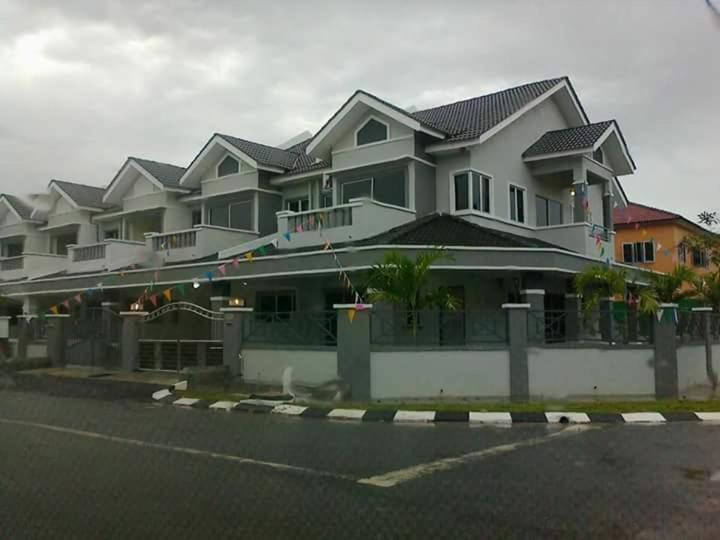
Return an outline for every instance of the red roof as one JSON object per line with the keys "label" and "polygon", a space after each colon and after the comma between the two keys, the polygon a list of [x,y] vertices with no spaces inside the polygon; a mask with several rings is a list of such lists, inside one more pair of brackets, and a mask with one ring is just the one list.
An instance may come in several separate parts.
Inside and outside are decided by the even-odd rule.
{"label": "red roof", "polygon": [[615,208],[613,212],[613,222],[618,226],[625,224],[629,224],[680,219],[686,220],[681,215],[656,208],[635,203],[629,203],[626,208]]}

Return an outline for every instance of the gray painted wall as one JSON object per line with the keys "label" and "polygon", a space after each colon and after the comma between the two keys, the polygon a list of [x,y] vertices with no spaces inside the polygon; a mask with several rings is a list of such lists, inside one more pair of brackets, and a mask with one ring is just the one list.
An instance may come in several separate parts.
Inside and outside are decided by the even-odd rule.
{"label": "gray painted wall", "polygon": [[259,232],[261,236],[271,234],[277,231],[277,223],[276,212],[280,210],[282,198],[280,196],[262,192],[257,192],[258,202],[258,222]]}
{"label": "gray painted wall", "polygon": [[293,368],[293,382],[315,385],[337,378],[337,354],[335,350],[327,350],[263,349],[242,348],[244,381],[256,383],[282,384],[282,372],[288,367]]}
{"label": "gray painted wall", "polygon": [[435,168],[416,161],[409,166],[414,170],[415,186],[415,207],[417,217],[433,212],[436,204],[436,191]]}

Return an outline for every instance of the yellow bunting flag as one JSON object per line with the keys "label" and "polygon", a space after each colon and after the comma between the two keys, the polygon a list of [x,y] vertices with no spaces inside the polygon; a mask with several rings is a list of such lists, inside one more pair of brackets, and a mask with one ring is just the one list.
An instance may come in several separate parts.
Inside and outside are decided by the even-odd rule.
{"label": "yellow bunting flag", "polygon": [[253,262],[253,256],[252,252],[248,252],[245,254],[245,258],[246,258],[248,262]]}
{"label": "yellow bunting flag", "polygon": [[356,315],[356,310],[354,309],[349,309],[347,312],[348,319],[351,324],[352,324]]}
{"label": "yellow bunting flag", "polygon": [[172,299],[172,291],[171,289],[167,289],[163,291],[163,295],[168,302],[170,302]]}
{"label": "yellow bunting flag", "polygon": [[58,314],[58,310],[57,306],[52,306],[49,308],[52,313],[56,315]]}
{"label": "yellow bunting flag", "polygon": [[329,240],[326,240],[323,250],[326,251],[330,249],[331,248],[331,244]]}

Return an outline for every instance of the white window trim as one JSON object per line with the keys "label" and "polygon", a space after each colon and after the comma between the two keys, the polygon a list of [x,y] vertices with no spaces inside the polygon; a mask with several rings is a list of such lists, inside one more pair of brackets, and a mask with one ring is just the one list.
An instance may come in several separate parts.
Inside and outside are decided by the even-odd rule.
{"label": "white window trim", "polygon": [[[622,242],[622,261],[627,264],[637,264],[635,263],[646,264],[644,263],[650,264],[656,262],[656,258],[655,255],[656,251],[655,240],[642,240],[641,241],[631,242]],[[625,246],[629,245],[632,249],[632,261],[625,261]],[[642,260],[636,260],[635,244],[641,244],[642,248]],[[646,260],[646,244],[650,242],[651,246],[652,260]]]}
{"label": "white window trim", "polygon": [[[358,148],[364,147],[370,144],[375,144],[387,142],[391,139],[390,125],[389,123],[374,115],[370,115],[353,133],[353,147]],[[357,138],[358,132],[364,128],[371,120],[374,120],[386,127],[386,138],[380,141],[374,141],[370,143],[364,144],[357,144]]]}
{"label": "white window trim", "polygon": [[[471,167],[450,171],[449,176],[450,203],[449,207],[452,213],[466,212],[469,211],[485,215],[495,215],[494,200],[494,179],[493,175]],[[489,212],[485,212],[481,210],[476,210],[472,208],[472,181],[470,176],[468,179],[468,198],[468,208],[459,210],[455,207],[455,182],[454,177],[459,174],[468,173],[474,172],[489,179]],[[482,178],[481,183],[482,186]]]}
{"label": "white window trim", "polygon": [[[301,196],[284,199],[283,204],[284,207],[283,210],[297,213],[298,212],[304,212],[312,210],[311,206],[311,202],[308,196]],[[307,209],[303,210],[301,205],[300,210],[292,210],[287,206],[291,203],[297,202],[299,201],[307,201]]]}
{"label": "white window trim", "polygon": [[[508,200],[507,198],[508,206],[508,218],[511,222],[516,223],[526,224],[530,221],[529,218],[529,211],[527,203],[527,188],[523,186],[510,182],[508,182]],[[512,219],[512,213],[511,211],[512,203],[510,195],[510,189],[512,186],[523,193],[524,220],[522,221]],[[516,216],[517,214],[517,208],[516,210]]]}
{"label": "white window trim", "polygon": [[[235,174],[240,174],[242,171],[242,160],[241,160],[231,153],[226,151],[224,155],[219,159],[215,168],[215,179],[226,178]],[[227,175],[220,176],[219,171],[219,167],[224,161],[228,156],[235,160],[238,164],[238,170],[236,173],[232,173]]]}
{"label": "white window trim", "polygon": [[374,200],[374,188],[375,178],[371,176],[372,177],[367,177],[359,179],[347,181],[341,183],[340,196],[340,201],[344,201],[344,190],[346,185],[354,184],[357,183],[370,181],[371,185],[370,194],[370,199]]}

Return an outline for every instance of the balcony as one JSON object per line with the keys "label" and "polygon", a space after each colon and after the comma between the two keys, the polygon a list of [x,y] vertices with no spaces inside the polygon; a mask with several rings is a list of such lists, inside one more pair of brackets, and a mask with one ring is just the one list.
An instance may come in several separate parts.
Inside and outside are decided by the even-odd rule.
{"label": "balcony", "polygon": [[69,246],[68,265],[68,271],[72,273],[111,270],[120,268],[145,261],[151,255],[147,251],[144,242],[115,239],[108,239],[101,243],[86,245]]}
{"label": "balcony", "polygon": [[614,232],[600,225],[584,222],[586,223],[576,223],[536,228],[536,238],[554,244],[591,257],[614,260]]}
{"label": "balcony", "polygon": [[293,233],[290,243],[282,237],[280,241],[283,247],[300,247],[314,245],[321,245],[327,240],[333,243],[346,242],[371,237],[395,227],[414,220],[416,216],[415,211],[365,198],[350,199],[348,204],[302,212],[282,211],[276,213],[280,235],[288,232]]}
{"label": "balcony", "polygon": [[66,270],[67,266],[67,257],[63,255],[48,254],[40,253],[23,253],[22,255],[0,259],[0,278],[4,281],[12,281],[24,279],[32,279],[49,275]]}
{"label": "balcony", "polygon": [[191,260],[206,257],[214,254],[225,248],[257,239],[258,235],[256,232],[208,225],[198,225],[191,229],[176,231],[168,233],[149,233],[145,235],[147,248],[157,255],[166,263],[172,263]]}

